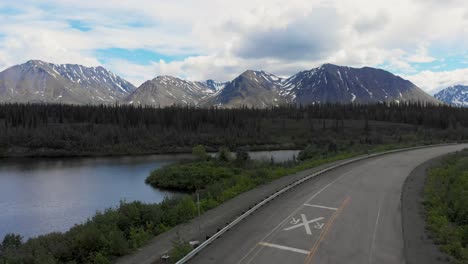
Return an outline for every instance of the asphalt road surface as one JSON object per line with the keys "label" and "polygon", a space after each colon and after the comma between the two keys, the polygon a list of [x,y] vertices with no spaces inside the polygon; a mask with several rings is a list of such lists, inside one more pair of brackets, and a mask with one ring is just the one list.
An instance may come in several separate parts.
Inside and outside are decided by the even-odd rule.
{"label": "asphalt road surface", "polygon": [[365,160],[350,164],[324,174],[297,187],[269,203],[234,227],[197,255],[190,263],[245,263],[256,263],[260,264],[283,263],[405,263],[401,210],[401,191],[405,180],[412,170],[425,161],[444,154],[467,148],[468,144],[421,149],[391,154]]}

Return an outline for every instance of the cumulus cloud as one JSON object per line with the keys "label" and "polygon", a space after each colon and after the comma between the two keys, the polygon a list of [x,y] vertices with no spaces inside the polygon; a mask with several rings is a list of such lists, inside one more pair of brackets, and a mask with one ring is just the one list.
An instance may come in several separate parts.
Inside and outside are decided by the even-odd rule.
{"label": "cumulus cloud", "polygon": [[430,71],[423,71],[413,75],[401,76],[411,81],[423,89],[427,92],[432,95],[436,93],[441,90],[454,85],[468,85],[468,68],[464,68],[451,71],[442,71],[438,72]]}
{"label": "cumulus cloud", "polygon": [[408,61],[410,62],[423,63],[427,63],[432,62],[436,60],[434,57],[430,56],[427,47],[427,45],[420,45],[416,51],[413,55],[408,56]]}
{"label": "cumulus cloud", "polygon": [[375,14],[375,16],[365,17],[361,17],[355,22],[354,26],[357,31],[361,33],[369,33],[384,28],[385,25],[390,22],[390,17],[387,12],[386,12],[382,10]]}
{"label": "cumulus cloud", "polygon": [[[443,63],[436,65],[448,52],[468,50],[468,2],[461,0],[438,1],[412,0],[379,1],[367,0],[312,0],[288,0],[286,6],[282,0],[241,0],[233,1],[201,0],[193,1],[185,0],[163,1],[135,0],[131,1],[111,0],[90,1],[76,0],[19,0],[0,3],[0,69],[32,59],[40,59],[57,63],[76,63],[92,66],[101,64],[138,85],[144,81],[165,74],[196,80],[211,78],[228,81],[247,69],[263,69],[281,76],[288,76],[300,70],[309,69],[327,62],[352,66],[370,66],[381,67],[402,74],[430,92],[447,84],[461,82],[464,69],[443,72]],[[140,64],[120,58],[110,58],[102,62],[97,58],[96,50],[109,48],[130,49],[143,49],[178,59],[149,61]],[[70,21],[87,26],[85,31],[71,25]],[[440,72],[432,72],[433,67],[441,67]]]}
{"label": "cumulus cloud", "polygon": [[[342,39],[340,35],[339,24],[340,18],[334,8],[318,8],[300,17],[296,17],[285,25],[281,25],[270,28],[260,29],[256,26],[248,29],[247,32],[241,32],[241,37],[235,44],[234,53],[244,58],[275,58],[287,60],[297,60],[303,58],[307,58],[312,60],[325,59],[330,53],[339,48],[342,43]],[[327,27],[318,26],[325,21],[328,21]],[[336,30],[330,30],[331,27]]]}

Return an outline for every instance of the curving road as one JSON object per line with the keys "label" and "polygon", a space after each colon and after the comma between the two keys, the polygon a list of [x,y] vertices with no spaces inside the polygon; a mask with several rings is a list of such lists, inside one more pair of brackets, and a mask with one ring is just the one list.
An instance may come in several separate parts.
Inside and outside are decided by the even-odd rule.
{"label": "curving road", "polygon": [[260,264],[275,263],[345,263],[349,264],[378,263],[405,263],[401,216],[400,200],[403,183],[412,170],[425,161],[444,154],[467,148],[468,144],[460,144],[407,151],[376,157],[350,164],[324,174],[286,193],[263,207],[223,235],[188,263],[221,263],[225,264],[236,263],[256,263]]}

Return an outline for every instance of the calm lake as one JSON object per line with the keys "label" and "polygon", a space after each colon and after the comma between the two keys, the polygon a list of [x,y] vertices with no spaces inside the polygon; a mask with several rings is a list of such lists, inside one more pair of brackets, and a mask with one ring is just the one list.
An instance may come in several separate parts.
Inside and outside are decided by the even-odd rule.
{"label": "calm lake", "polygon": [[[191,158],[186,153],[177,155],[155,155],[128,157],[85,158],[62,158],[8,159],[0,160],[0,242],[7,233],[18,233],[26,238],[56,231],[66,231],[75,224],[80,223],[94,215],[96,211],[117,206],[121,200],[132,201],[137,200],[150,203],[161,202],[165,196],[175,195],[170,192],[155,189],[143,182],[152,170],[182,159]],[[287,161],[299,152],[294,150],[284,150],[282,151],[267,151],[251,152],[251,158],[259,160],[270,160],[272,156],[276,162]]]}

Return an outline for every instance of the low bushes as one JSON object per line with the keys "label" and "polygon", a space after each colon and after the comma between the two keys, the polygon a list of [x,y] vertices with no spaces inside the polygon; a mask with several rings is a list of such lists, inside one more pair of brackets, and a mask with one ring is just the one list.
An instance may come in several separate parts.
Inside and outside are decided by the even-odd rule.
{"label": "low bushes", "polygon": [[192,219],[196,213],[196,205],[188,195],[164,200],[161,204],[146,204],[139,202],[126,203],[122,202],[118,208],[112,209],[97,213],[94,217],[85,223],[77,225],[64,233],[53,233],[37,237],[21,243],[21,236],[10,234],[5,237],[0,247],[0,264],[25,264],[32,263],[37,264],[48,263],[109,263],[113,258],[124,255],[143,245],[151,238],[165,231],[174,226]]}
{"label": "low bushes", "polygon": [[456,263],[468,263],[468,149],[448,157],[444,162],[442,166],[431,170],[429,173],[425,188],[425,204],[428,230],[430,230],[434,240],[440,246],[441,250],[454,257]]}

